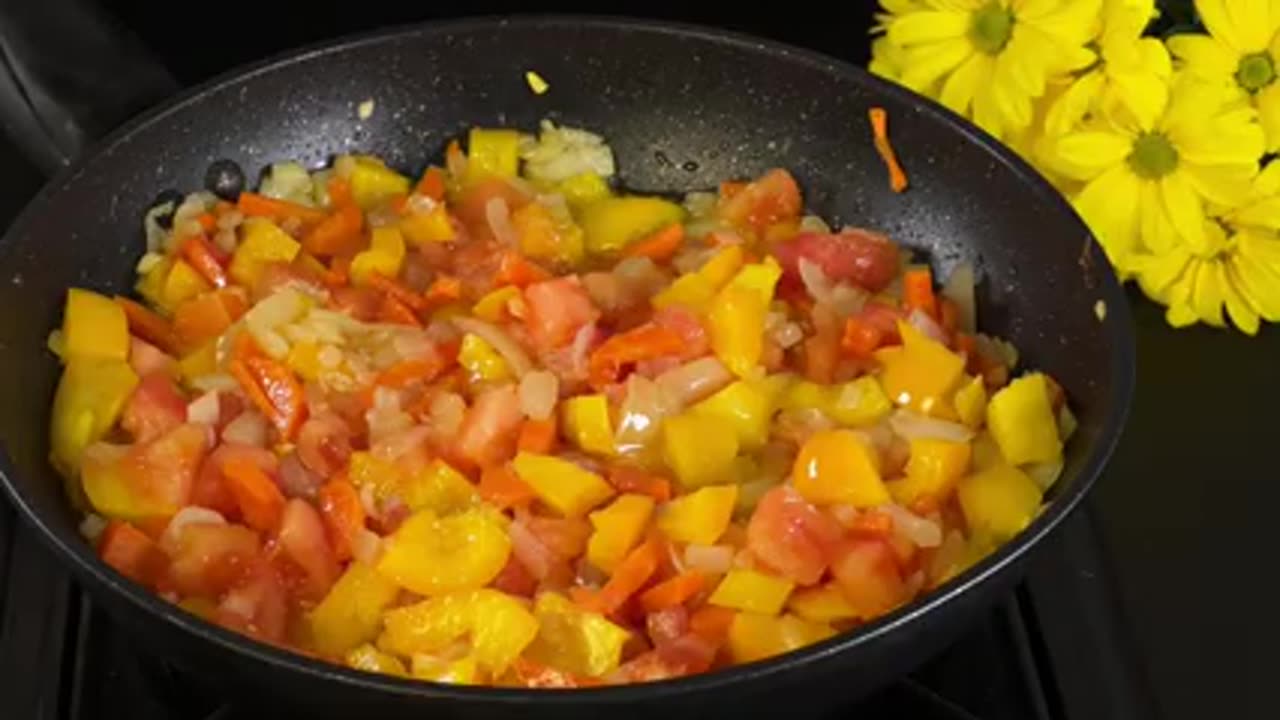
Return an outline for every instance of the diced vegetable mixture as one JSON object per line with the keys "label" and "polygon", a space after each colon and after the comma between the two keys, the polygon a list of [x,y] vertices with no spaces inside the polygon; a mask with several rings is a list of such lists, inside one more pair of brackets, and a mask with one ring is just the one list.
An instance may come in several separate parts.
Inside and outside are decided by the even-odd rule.
{"label": "diced vegetable mixture", "polygon": [[260,640],[368,671],[450,683],[560,688],[651,681],[766,658],[830,637],[900,607],[967,568],[1029,524],[1062,466],[1062,446],[1074,426],[1060,387],[1044,373],[1013,375],[1017,355],[1009,345],[976,332],[972,269],[960,268],[944,287],[883,234],[860,228],[833,229],[804,211],[798,182],[783,168],[674,200],[627,193],[615,187],[613,152],[597,135],[545,123],[536,137],[508,129],[475,129],[415,178],[370,156],[343,156],[318,172],[290,163],[272,165],[254,192],[234,162],[216,162],[202,192],[170,198],[147,214],[136,299],[69,289],[62,326],[49,339],[65,366],[52,406],[51,455],[87,516],[82,528],[110,567],[192,613]]}

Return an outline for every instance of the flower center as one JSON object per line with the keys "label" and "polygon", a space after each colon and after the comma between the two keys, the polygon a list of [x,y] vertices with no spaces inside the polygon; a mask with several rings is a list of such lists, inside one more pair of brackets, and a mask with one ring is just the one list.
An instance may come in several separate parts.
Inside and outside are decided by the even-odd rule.
{"label": "flower center", "polygon": [[1176,168],[1179,160],[1177,150],[1165,135],[1157,132],[1145,132],[1133,144],[1132,151],[1128,158],[1129,165],[1138,176],[1147,179],[1158,179],[1173,172]]}
{"label": "flower center", "polygon": [[992,0],[973,13],[969,33],[970,39],[979,50],[990,55],[995,55],[1004,49],[1011,37],[1015,19],[1013,13],[997,0]]}
{"label": "flower center", "polygon": [[1271,56],[1265,51],[1247,55],[1241,58],[1235,76],[1236,80],[1240,87],[1251,93],[1257,92],[1273,82],[1276,78],[1276,70]]}

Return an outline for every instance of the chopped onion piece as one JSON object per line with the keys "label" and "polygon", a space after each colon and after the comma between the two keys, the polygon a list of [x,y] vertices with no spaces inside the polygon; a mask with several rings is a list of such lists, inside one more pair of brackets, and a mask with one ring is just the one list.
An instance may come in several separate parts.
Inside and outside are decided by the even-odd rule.
{"label": "chopped onion piece", "polygon": [[836,285],[832,290],[830,296],[830,303],[833,309],[840,317],[845,318],[853,316],[862,310],[868,297],[868,292],[856,286],[843,282]]}
{"label": "chopped onion piece", "polygon": [[432,429],[439,435],[449,437],[456,433],[460,427],[466,411],[466,403],[460,395],[450,392],[445,392],[436,396],[432,401],[429,412],[429,418]]}
{"label": "chopped onion piece", "polygon": [[619,422],[615,437],[615,444],[619,451],[625,454],[643,451],[655,440],[663,418],[678,410],[659,384],[638,374],[633,374],[626,380],[626,393],[619,409]]}
{"label": "chopped onion piece", "polygon": [[942,542],[942,529],[936,522],[919,516],[895,504],[887,504],[878,508],[892,518],[894,526],[894,532],[907,539],[917,546],[923,548],[929,548],[938,547]]}
{"label": "chopped onion piece", "polygon": [[257,447],[265,447],[267,435],[267,426],[265,417],[255,410],[246,410],[228,423],[222,430],[221,437],[224,442]]}
{"label": "chopped onion piece", "polygon": [[380,557],[383,549],[383,542],[381,537],[366,528],[361,528],[357,534],[352,545],[352,554],[355,560],[369,566],[375,565]]}
{"label": "chopped onion piece", "polygon": [[165,547],[177,547],[183,530],[186,526],[194,524],[226,525],[226,519],[215,510],[195,505],[191,505],[182,508],[173,515],[162,534],[160,544]]}
{"label": "chopped onion piece", "polygon": [[955,442],[969,442],[974,436],[974,431],[964,425],[928,417],[908,410],[898,409],[890,416],[889,423],[895,433],[907,440],[920,439],[934,439]]}
{"label": "chopped onion piece", "polygon": [[832,300],[833,285],[819,265],[803,257],[798,260],[798,268],[800,276],[806,290],[814,301],[826,304],[831,304]]}
{"label": "chopped onion piece", "polygon": [[730,383],[733,377],[729,370],[716,358],[710,356],[695,360],[660,374],[655,381],[665,396],[675,404],[673,411],[677,411],[687,405],[710,396]]}
{"label": "chopped onion piece", "polygon": [[465,333],[474,334],[489,343],[504,359],[517,377],[521,377],[532,369],[533,365],[528,355],[513,338],[497,326],[475,318],[467,317],[456,317],[452,321],[458,329]]}
{"label": "chopped onion piece", "polygon": [[917,308],[910,313],[907,319],[908,323],[918,330],[927,337],[935,341],[943,344],[947,344],[948,340],[946,331],[931,317],[928,314]]}
{"label": "chopped onion piece", "polygon": [[486,201],[485,213],[488,226],[494,237],[502,246],[515,247],[518,242],[518,237],[511,223],[509,208],[504,198],[495,196]]}
{"label": "chopped onion piece", "polygon": [[976,332],[977,323],[976,316],[976,285],[974,268],[969,263],[959,263],[952,271],[942,289],[941,294],[955,304],[957,311],[959,329],[968,333]]}
{"label": "chopped onion piece", "polygon": [[1027,475],[1039,486],[1042,491],[1047,491],[1057,481],[1064,469],[1064,460],[1060,457],[1052,461],[1027,465],[1024,469]]}
{"label": "chopped onion piece", "polygon": [[559,395],[559,380],[554,374],[544,370],[535,370],[527,373],[522,377],[518,387],[518,393],[521,409],[525,416],[538,421],[547,420],[553,414]]}
{"label": "chopped onion piece", "polygon": [[928,581],[931,586],[936,586],[953,576],[963,569],[963,565],[967,551],[967,543],[962,532],[953,529],[947,532],[942,542],[930,560],[927,569]]}
{"label": "chopped onion piece", "polygon": [[214,389],[203,394],[188,404],[187,409],[187,422],[208,425],[215,425],[218,421],[220,414],[220,407],[219,392]]}
{"label": "chopped onion piece", "polygon": [[727,573],[733,566],[736,550],[730,545],[703,545],[691,544],[685,547],[684,560],[685,566],[689,569],[715,575]]}
{"label": "chopped onion piece", "polygon": [[799,232],[804,233],[830,234],[832,230],[828,223],[820,217],[815,215],[806,215],[801,218],[798,228]]}
{"label": "chopped onion piece", "polygon": [[235,391],[239,386],[236,380],[230,375],[223,373],[214,373],[195,378],[190,382],[195,389],[202,391],[211,391],[215,390],[226,391]]}
{"label": "chopped onion piece", "polygon": [[105,530],[108,524],[106,519],[94,513],[88,513],[83,519],[78,528],[79,532],[85,539],[91,543],[96,544],[98,539]]}

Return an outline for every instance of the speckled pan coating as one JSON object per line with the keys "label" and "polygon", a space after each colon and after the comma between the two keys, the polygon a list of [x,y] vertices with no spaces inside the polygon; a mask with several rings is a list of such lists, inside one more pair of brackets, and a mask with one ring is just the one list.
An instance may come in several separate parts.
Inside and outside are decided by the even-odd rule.
{"label": "speckled pan coating", "polygon": [[[15,502],[102,604],[152,646],[252,703],[301,702],[320,715],[350,717],[548,717],[722,715],[846,700],[890,679],[930,653],[1014,582],[1024,551],[1066,515],[1096,477],[1122,427],[1132,388],[1133,347],[1126,301],[1086,229],[1047,185],[983,134],[940,109],[837,61],[750,38],[669,25],[578,19],[476,21],[395,31],[302,52],[213,82],[154,111],[111,137],[87,159],[51,182],[0,242],[0,376],[8,378],[0,407],[1,469]],[[231,157],[253,174],[264,164],[292,158],[317,167],[338,152],[370,152],[414,174],[439,156],[446,141],[476,124],[534,128],[543,117],[603,133],[617,152],[623,184],[641,190],[683,191],[785,165],[799,176],[811,208],[840,222],[875,227],[930,256],[942,274],[961,259],[979,268],[982,322],[987,330],[1014,340],[1029,364],[1044,368],[1064,384],[1082,421],[1056,496],[1043,516],[1015,542],[939,592],[855,632],[781,659],[673,683],[611,690],[559,693],[447,688],[362,675],[261,646],[197,621],[133,586],[99,564],[75,532],[76,521],[46,460],[48,408],[58,369],[43,340],[59,316],[63,291],[69,284],[125,292],[142,245],[140,215],[162,189],[197,187],[210,160]],[[911,179],[911,191],[895,196],[872,146],[866,114],[872,104],[888,108],[892,139]],[[523,79],[530,68],[550,82],[550,92],[535,97]],[[356,107],[372,99],[374,112],[362,122]],[[1104,321],[1094,314],[1099,299],[1108,307]]]}

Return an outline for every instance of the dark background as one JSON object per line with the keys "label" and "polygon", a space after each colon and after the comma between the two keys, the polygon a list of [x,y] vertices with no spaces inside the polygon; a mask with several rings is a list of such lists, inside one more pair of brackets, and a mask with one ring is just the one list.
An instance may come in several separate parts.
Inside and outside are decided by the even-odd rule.
{"label": "dark background", "polygon": [[[1096,516],[1119,589],[1122,611],[1142,657],[1141,677],[1149,683],[1160,716],[1171,719],[1280,717],[1270,685],[1280,639],[1280,584],[1275,581],[1279,494],[1275,457],[1280,448],[1275,417],[1280,403],[1280,334],[1269,328],[1253,340],[1232,332],[1202,328],[1174,331],[1164,325],[1161,309],[1134,296],[1138,333],[1138,388],[1129,429],[1086,511]],[[379,0],[293,4],[224,0],[206,5],[108,0],[103,3],[168,65],[181,84],[192,84],[240,64],[294,47],[381,26],[445,17],[523,11],[517,3],[469,3],[465,5]],[[550,3],[538,6],[545,11],[603,12],[676,19],[731,28],[804,45],[861,63],[867,56],[867,32],[875,5],[871,0],[848,0],[840,5],[775,3],[748,10],[742,2],[724,9],[649,3]],[[0,141],[0,217],[6,217],[38,187],[39,176],[12,148]],[[1173,18],[1181,24],[1191,16],[1180,10]]]}

